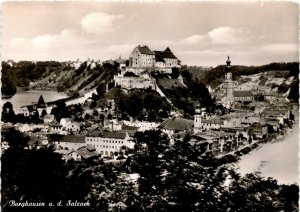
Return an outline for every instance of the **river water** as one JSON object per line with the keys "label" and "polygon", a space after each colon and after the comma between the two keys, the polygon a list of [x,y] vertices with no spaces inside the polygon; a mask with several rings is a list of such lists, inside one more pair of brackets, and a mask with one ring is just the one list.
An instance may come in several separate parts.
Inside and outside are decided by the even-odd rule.
{"label": "river water", "polygon": [[263,177],[271,177],[275,179],[282,184],[288,184],[297,183],[299,186],[299,160],[298,156],[299,148],[299,123],[294,124],[293,128],[288,130],[287,134],[283,138],[279,139],[274,143],[264,144],[260,149],[252,151],[247,155],[242,156],[239,162],[238,161],[239,172],[243,175],[247,173],[260,172]]}
{"label": "river water", "polygon": [[26,105],[32,104],[37,102],[41,94],[42,96],[43,94],[44,101],[47,102],[54,101],[60,99],[69,97],[64,93],[58,93],[57,91],[45,90],[29,90],[27,91],[18,91],[15,95],[8,99],[2,99],[1,101],[1,105],[2,105],[6,102],[10,102],[12,103],[14,107],[20,107]]}

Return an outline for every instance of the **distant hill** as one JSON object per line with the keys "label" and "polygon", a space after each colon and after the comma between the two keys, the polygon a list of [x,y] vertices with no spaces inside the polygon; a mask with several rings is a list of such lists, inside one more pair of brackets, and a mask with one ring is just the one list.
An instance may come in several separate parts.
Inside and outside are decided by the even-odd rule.
{"label": "distant hill", "polygon": [[[86,60],[88,61],[60,62],[53,61],[35,62],[28,61],[12,62],[2,62],[2,96],[9,96],[16,93],[16,87],[20,87],[38,89],[51,89],[72,94],[82,94],[87,91],[94,89],[101,84],[106,84],[113,81],[113,76],[119,72],[118,67],[119,64],[113,61],[107,61],[103,62]],[[182,65],[181,70],[168,75],[160,74],[152,76],[156,79],[157,84],[166,95],[169,98],[174,102],[177,107],[188,111],[192,115],[195,105],[200,104],[209,107],[213,104],[208,92],[207,87],[216,88],[223,82],[225,73],[225,66],[221,65],[214,68]],[[233,75],[233,79],[237,80],[242,76],[249,76],[260,73],[267,72],[274,73],[274,77],[287,79],[293,75],[293,80],[288,84],[285,83],[270,85],[280,93],[286,93],[289,89],[289,98],[297,102],[299,94],[299,63],[295,63],[273,63],[261,66],[232,66]],[[268,77],[261,79],[259,83],[268,83]]]}
{"label": "distant hill", "polygon": [[[282,71],[289,74],[284,74],[287,79],[289,76],[293,76],[296,78],[299,74],[299,63],[297,62],[292,62],[290,63],[273,63],[265,65],[259,66],[232,66],[233,80],[237,79],[238,78],[242,75],[251,75],[260,73],[265,72],[278,72],[280,75],[279,70],[282,74],[283,73]],[[204,84],[209,85],[214,88],[218,86],[224,79],[225,73],[225,65],[220,65],[210,70],[205,72],[205,75],[201,80]]]}

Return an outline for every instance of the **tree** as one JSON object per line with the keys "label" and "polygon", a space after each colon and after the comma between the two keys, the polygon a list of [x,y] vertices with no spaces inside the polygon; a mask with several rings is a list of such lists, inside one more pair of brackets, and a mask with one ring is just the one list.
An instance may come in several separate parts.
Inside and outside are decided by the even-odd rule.
{"label": "tree", "polygon": [[70,112],[68,108],[67,108],[64,100],[58,100],[56,104],[56,107],[52,108],[51,113],[52,114],[53,114],[58,122],[63,118],[69,118],[70,116]]}
{"label": "tree", "polygon": [[157,121],[157,118],[158,116],[155,110],[151,110],[148,114],[148,120],[149,122],[153,122]]}
{"label": "tree", "polygon": [[13,106],[11,102],[7,102],[3,104],[2,111],[2,118],[1,118],[3,122],[14,122],[15,114],[13,108]]}
{"label": "tree", "polygon": [[44,108],[41,115],[41,117],[45,117],[43,116],[47,115],[47,112]]}
{"label": "tree", "polygon": [[177,79],[179,77],[180,73],[179,69],[177,68],[172,68],[171,78],[173,79]]}
{"label": "tree", "polygon": [[99,98],[103,98],[106,91],[106,85],[104,84],[100,84],[96,89],[97,93]]}
{"label": "tree", "polygon": [[99,114],[97,110],[95,108],[93,111],[93,116],[98,116]]}
{"label": "tree", "polygon": [[7,132],[3,134],[3,139],[8,142],[9,147],[15,149],[23,148],[28,146],[29,137],[25,136],[19,131],[13,128],[9,128]]}
{"label": "tree", "polygon": [[84,118],[85,120],[89,120],[91,118],[90,114],[86,113]]}

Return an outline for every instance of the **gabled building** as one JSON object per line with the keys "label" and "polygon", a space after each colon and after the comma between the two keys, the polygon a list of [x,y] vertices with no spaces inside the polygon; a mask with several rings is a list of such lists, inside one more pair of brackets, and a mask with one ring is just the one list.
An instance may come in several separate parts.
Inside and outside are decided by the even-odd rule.
{"label": "gabled building", "polygon": [[60,140],[56,141],[55,140],[55,144],[58,150],[59,149],[76,150],[86,145],[85,142],[85,136],[77,135],[64,135]]}
{"label": "gabled building", "polygon": [[129,148],[133,148],[134,147],[134,143],[130,137],[128,133],[121,131],[107,132],[95,131],[97,130],[89,132],[86,136],[85,141],[86,145],[91,145],[95,147],[97,151],[98,152],[103,156],[110,156],[114,155],[115,152],[119,152],[122,146],[125,146]]}
{"label": "gabled building", "polygon": [[96,151],[95,147],[94,147],[90,145],[85,145],[87,146],[84,146],[75,151],[76,155],[75,157],[77,157],[77,160],[85,160],[92,159],[100,157],[100,153]]}
{"label": "gabled building", "polygon": [[157,127],[159,128],[170,137],[175,133],[183,133],[192,132],[193,128],[193,121],[182,118],[178,118],[172,117],[174,118],[170,118],[162,122],[160,126]]}
{"label": "gabled building", "polygon": [[259,137],[260,139],[266,136],[268,132],[267,125],[264,123],[253,123],[249,128],[250,131],[252,131],[254,138],[258,139]]}
{"label": "gabled building", "polygon": [[51,122],[55,119],[55,116],[51,114],[46,114],[48,115],[45,115],[43,119],[44,119],[44,123],[47,124]]}
{"label": "gabled building", "polygon": [[[132,52],[129,57],[129,68],[153,68],[156,70],[161,70],[159,71],[167,70],[171,70],[171,68],[180,67],[180,61],[173,53],[168,46],[164,51],[153,51],[147,46],[142,46],[138,45]],[[170,71],[165,71],[168,72]]]}
{"label": "gabled building", "polygon": [[62,134],[62,125],[55,120],[51,121],[53,122],[48,123],[48,126],[49,134]]}
{"label": "gabled building", "polygon": [[252,102],[254,100],[254,96],[252,92],[250,91],[233,91],[233,97],[235,102],[240,102],[244,104],[244,103],[248,102]]}
{"label": "gabled building", "polygon": [[135,47],[129,57],[129,67],[137,68],[141,68],[154,67],[155,63],[155,53],[147,46],[142,46],[138,45],[140,46]]}

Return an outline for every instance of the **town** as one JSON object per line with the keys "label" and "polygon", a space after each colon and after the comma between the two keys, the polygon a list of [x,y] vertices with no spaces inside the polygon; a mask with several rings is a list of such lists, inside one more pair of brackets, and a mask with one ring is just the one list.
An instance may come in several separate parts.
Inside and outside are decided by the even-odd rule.
{"label": "town", "polygon": [[[166,97],[162,90],[160,89],[151,73],[172,74],[172,70],[179,70],[181,62],[168,47],[163,51],[153,51],[147,46],[137,46],[129,56],[128,67],[125,59],[118,59],[114,62],[119,64],[120,73],[114,76],[114,87],[108,90],[107,84],[104,96],[105,106],[82,110],[80,103],[73,104],[77,99],[68,100],[61,104],[46,104],[42,94],[35,104],[16,108],[7,103],[3,104],[3,118],[9,117],[11,113],[24,118],[35,117],[39,119],[38,123],[16,123],[12,127],[30,136],[29,148],[38,148],[49,145],[54,144],[57,152],[61,154],[65,160],[84,160],[97,157],[113,160],[119,158],[120,154],[125,158],[125,149],[133,149],[136,132],[160,129],[163,133],[167,134],[172,143],[183,139],[187,135],[192,136],[190,141],[193,145],[202,146],[203,154],[222,155],[254,144],[254,143],[272,139],[277,136],[283,135],[286,128],[291,127],[295,120],[292,111],[298,108],[297,103],[291,103],[282,95],[269,93],[267,86],[259,86],[243,90],[237,86],[232,78],[232,69],[229,55],[226,62],[225,79],[219,90],[211,94],[216,97],[216,103],[224,108],[226,112],[221,115],[216,111],[207,112],[207,108],[198,105],[195,109],[194,120],[183,118],[184,114],[173,106],[169,98],[166,102],[172,106],[168,114],[161,117],[160,121],[139,120],[132,117],[127,120],[122,120],[117,114],[117,96],[113,94],[119,89],[126,92],[135,89],[152,90],[162,97]],[[85,119],[80,121],[73,118],[60,116],[59,110],[64,110],[66,105],[76,112],[76,117],[80,116]],[[5,130],[13,125],[8,122],[3,124],[2,131],[3,138],[2,147],[4,151],[7,146],[5,139]],[[91,98],[87,98],[81,105],[88,105]],[[264,100],[255,98],[259,94]],[[79,106],[81,110],[76,111]],[[51,135],[61,135],[55,137]]]}
{"label": "town", "polygon": [[[146,46],[137,45],[129,55],[129,59],[120,58],[102,62],[101,66],[116,67],[117,71],[104,83],[99,84],[95,89],[54,101],[46,102],[42,93],[34,103],[17,107],[7,100],[3,105],[2,115],[1,142],[2,154],[9,150],[11,146],[31,150],[52,149],[64,164],[78,164],[74,167],[92,167],[96,164],[105,164],[110,167],[125,167],[126,172],[120,174],[118,183],[139,183],[140,188],[146,189],[149,184],[143,184],[141,173],[147,173],[159,169],[160,177],[168,176],[170,165],[164,169],[154,164],[167,162],[168,154],[182,154],[182,157],[196,157],[187,162],[191,167],[195,158],[201,166],[216,167],[237,162],[241,156],[246,154],[266,143],[271,143],[284,136],[297,120],[298,103],[290,101],[288,97],[290,89],[284,95],[272,90],[272,84],[261,83],[267,76],[290,85],[295,78],[287,71],[259,72],[250,77],[241,75],[238,80],[234,75],[229,54],[224,63],[224,79],[215,89],[200,86],[195,82],[196,86],[194,99],[187,93],[181,91],[179,96],[167,89],[170,82],[172,89],[176,85],[187,92],[186,76],[180,61],[168,46],[162,51],[155,51]],[[190,105],[178,103],[181,97],[189,98],[194,104]],[[152,160],[152,165],[142,160],[146,153]],[[11,139],[21,139],[22,136],[28,138],[24,144]],[[76,70],[84,70],[81,63],[77,61]],[[123,207],[110,204],[114,208]],[[185,153],[180,151],[191,151],[195,152]],[[210,174],[202,169],[202,173]],[[37,89],[41,85],[35,84]],[[138,171],[142,163],[142,170]],[[90,64],[96,63],[89,60]]]}

